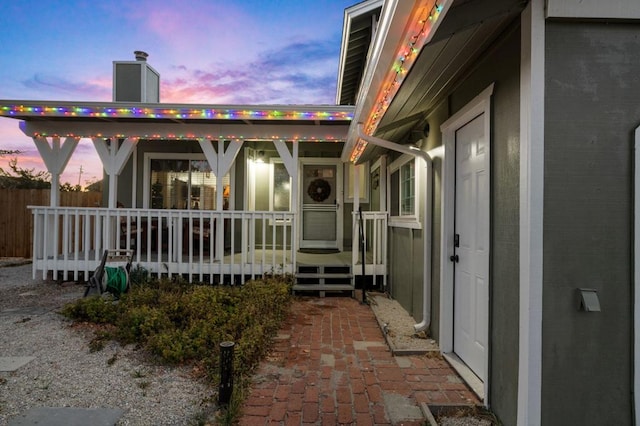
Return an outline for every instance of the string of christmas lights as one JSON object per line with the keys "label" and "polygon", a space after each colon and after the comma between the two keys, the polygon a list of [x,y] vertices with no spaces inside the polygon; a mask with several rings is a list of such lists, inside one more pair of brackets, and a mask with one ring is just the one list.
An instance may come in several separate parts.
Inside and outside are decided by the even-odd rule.
{"label": "string of christmas lights", "polygon": [[131,107],[85,106],[61,106],[43,105],[39,106],[17,105],[5,105],[0,108],[0,116],[10,117],[15,116],[76,117],[93,118],[129,118],[206,120],[217,119],[230,120],[234,119],[241,120],[327,120],[350,121],[353,117],[353,112],[333,111],[284,111],[269,109],[242,110],[218,108],[203,108]]}
{"label": "string of christmas lights", "polygon": [[282,135],[248,136],[232,134],[218,134],[218,135],[184,132],[186,133],[175,133],[171,132],[161,133],[140,133],[136,134],[124,133],[111,133],[107,134],[97,133],[88,134],[71,132],[57,133],[50,133],[38,131],[28,134],[32,137],[57,138],[69,137],[72,138],[104,138],[108,139],[113,138],[141,140],[139,139],[174,140],[196,140],[202,138],[213,140],[238,141],[252,140],[271,141],[281,140],[284,141],[309,142],[344,142],[344,138],[338,138],[333,135],[327,135],[320,137],[316,136],[290,135],[286,136]]}
{"label": "string of christmas lights", "polygon": [[[367,134],[372,135],[375,131],[385,113],[419,54],[426,39],[443,9],[442,0],[435,0],[430,7],[418,6],[412,15],[415,19],[415,23],[407,33],[395,60],[385,79],[376,101],[365,124],[364,129]],[[350,161],[357,162],[367,146],[367,142],[361,139],[356,144],[350,156]]]}

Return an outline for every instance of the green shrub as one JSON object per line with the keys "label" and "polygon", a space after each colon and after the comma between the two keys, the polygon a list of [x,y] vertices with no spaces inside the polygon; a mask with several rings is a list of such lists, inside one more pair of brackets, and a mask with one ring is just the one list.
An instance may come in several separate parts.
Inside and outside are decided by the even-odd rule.
{"label": "green shrub", "polygon": [[224,341],[236,342],[234,365],[238,383],[251,372],[270,347],[271,340],[288,314],[291,298],[291,281],[289,277],[270,276],[262,280],[251,281],[240,287],[216,286],[190,284],[180,279],[171,280],[150,278],[144,271],[137,271],[138,276],[145,276],[115,303],[100,297],[86,298],[64,306],[62,314],[75,320],[114,325],[116,330],[109,335],[124,343],[137,343],[164,363],[177,364],[193,362],[203,364],[212,383],[217,383],[219,363],[219,344]]}
{"label": "green shrub", "polygon": [[116,322],[118,332],[118,336],[125,343],[144,343],[151,337],[173,328],[173,325],[165,310],[158,307],[145,305],[136,306],[129,303]]}
{"label": "green shrub", "polygon": [[120,308],[119,304],[114,303],[112,299],[96,296],[84,298],[72,303],[66,305],[62,308],[61,313],[65,317],[79,321],[91,322],[98,324],[114,324],[118,317]]}

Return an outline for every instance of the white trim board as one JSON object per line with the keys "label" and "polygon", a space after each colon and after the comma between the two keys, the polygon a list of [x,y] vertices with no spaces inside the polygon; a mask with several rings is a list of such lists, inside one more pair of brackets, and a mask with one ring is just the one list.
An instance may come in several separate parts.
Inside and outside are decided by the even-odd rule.
{"label": "white trim board", "polygon": [[633,19],[640,19],[640,2],[637,0],[610,0],[606,1],[600,0],[547,0],[546,13],[548,18],[605,19],[622,19],[626,20]]}
{"label": "white trim board", "polygon": [[[453,264],[448,257],[453,254],[455,210],[455,134],[456,130],[479,115],[484,114],[484,121],[485,137],[490,138],[491,104],[491,97],[495,85],[491,84],[465,106],[441,125],[444,149],[441,185],[441,249],[440,272],[441,279],[440,286],[440,348],[443,353],[453,353],[454,303],[454,271]],[[484,383],[483,394],[478,395],[484,399],[484,404],[488,407],[488,392],[489,378]],[[489,139],[487,155],[491,155]],[[487,365],[485,371],[489,371]]]}
{"label": "white trim board", "polygon": [[532,0],[522,13],[520,87],[520,237],[519,256],[520,260],[519,283],[519,353],[517,425],[538,425],[541,421],[542,363],[543,224],[544,180],[544,158],[545,34],[545,0]]}
{"label": "white trim board", "polygon": [[634,282],[633,286],[634,300],[634,329],[633,366],[634,420],[636,425],[640,425],[640,125],[635,131],[634,156]]}

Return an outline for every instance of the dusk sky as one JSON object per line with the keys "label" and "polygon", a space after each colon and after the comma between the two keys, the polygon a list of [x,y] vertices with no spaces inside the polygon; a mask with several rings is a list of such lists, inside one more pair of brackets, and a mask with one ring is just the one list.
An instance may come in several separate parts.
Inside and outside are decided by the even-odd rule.
{"label": "dusk sky", "polygon": [[[0,35],[4,41],[0,50],[0,99],[9,100],[112,101],[112,60],[134,60],[134,50],[143,50],[149,54],[148,63],[161,74],[161,103],[253,104],[334,104],[344,9],[359,2],[354,0],[111,0],[98,2],[93,0],[23,0],[14,2],[4,1],[0,4]],[[24,151],[18,158],[18,166],[45,170],[32,140],[19,131],[17,120],[0,118],[0,148]],[[81,164],[83,168],[82,184],[102,179],[101,165],[91,141],[82,139],[60,180],[77,185]],[[0,167],[5,168],[10,157],[0,158]]]}

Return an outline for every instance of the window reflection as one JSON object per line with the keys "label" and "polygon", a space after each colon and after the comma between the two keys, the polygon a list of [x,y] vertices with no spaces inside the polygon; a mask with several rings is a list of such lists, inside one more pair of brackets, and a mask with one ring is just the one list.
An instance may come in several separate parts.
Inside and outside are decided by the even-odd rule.
{"label": "window reflection", "polygon": [[[150,202],[151,208],[170,209],[197,209],[216,210],[216,190],[217,180],[206,160],[199,160],[151,159],[150,170],[151,198]],[[230,179],[228,174],[223,177],[223,208],[228,208],[230,191],[229,190]]]}

